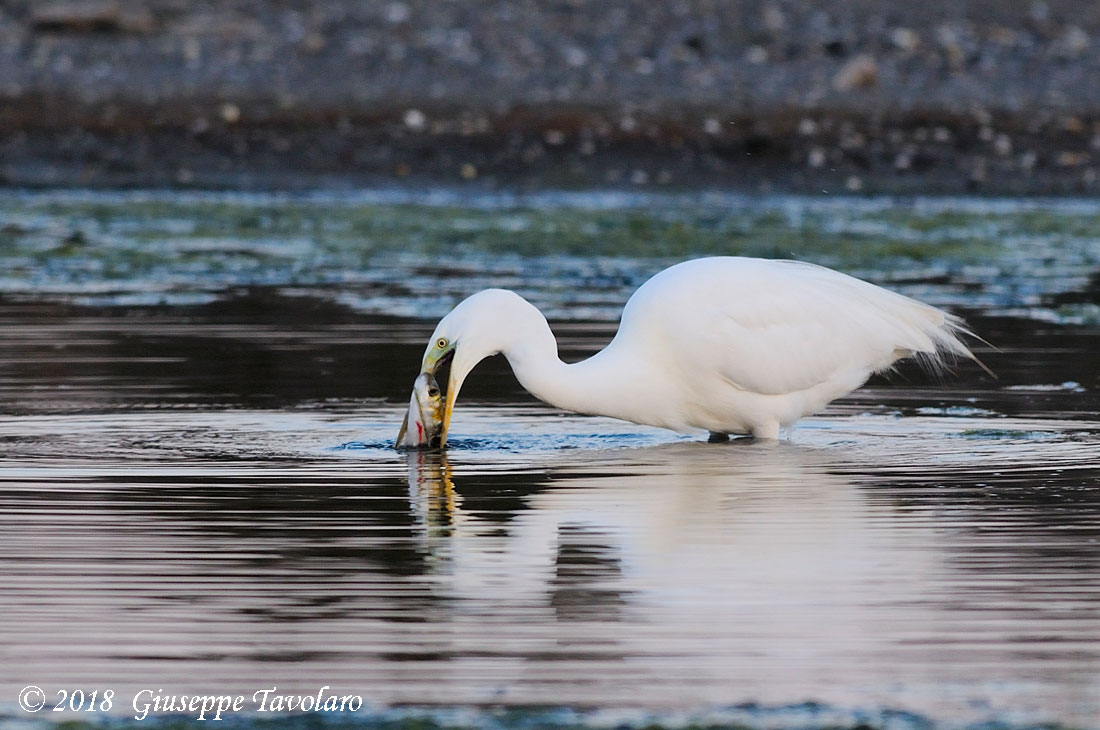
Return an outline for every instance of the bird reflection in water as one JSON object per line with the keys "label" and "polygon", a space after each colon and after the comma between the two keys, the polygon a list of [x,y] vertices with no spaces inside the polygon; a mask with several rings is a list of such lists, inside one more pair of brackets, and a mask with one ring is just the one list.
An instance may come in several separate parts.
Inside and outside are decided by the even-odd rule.
{"label": "bird reflection in water", "polygon": [[454,471],[445,452],[420,450],[407,452],[409,502],[425,552],[434,572],[450,574],[459,593],[499,571],[512,572],[507,562],[509,556],[539,567],[527,573],[533,582],[524,593],[530,597],[541,596],[536,602],[549,606],[558,620],[615,620],[627,597],[615,584],[622,578],[622,561],[619,546],[613,544],[598,526],[576,519],[556,521],[552,510],[545,514],[532,514],[517,523],[504,527],[485,516],[482,510],[463,510],[463,498],[455,489],[453,478]]}
{"label": "bird reflection in water", "polygon": [[407,458],[410,507],[417,523],[423,528],[423,533],[428,539],[449,537],[453,535],[455,522],[456,502],[461,502],[455,492],[452,477],[452,468],[444,451],[408,451]]}

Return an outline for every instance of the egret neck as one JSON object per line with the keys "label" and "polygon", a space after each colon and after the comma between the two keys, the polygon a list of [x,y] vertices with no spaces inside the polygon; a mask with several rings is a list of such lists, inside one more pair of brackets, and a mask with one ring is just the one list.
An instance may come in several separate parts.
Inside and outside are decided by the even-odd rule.
{"label": "egret neck", "polygon": [[558,408],[584,414],[601,415],[635,421],[639,418],[639,401],[635,377],[644,364],[625,357],[620,348],[611,345],[585,360],[569,365],[559,358],[556,339],[542,316],[538,330],[529,330],[501,350],[508,361],[519,383],[535,397]]}
{"label": "egret neck", "polygon": [[581,362],[568,364],[559,359],[557,342],[546,319],[537,308],[513,292],[496,289],[480,292],[461,304],[439,323],[424,358],[423,372],[432,372],[453,353],[448,389],[444,431],[449,430],[449,417],[459,390],[468,374],[482,359],[498,353],[504,355],[520,384],[534,396],[555,407],[584,414],[602,415],[638,422],[651,422],[661,416],[649,398],[639,398],[639,373],[647,368],[645,357],[632,357],[622,343],[614,341],[604,350]]}

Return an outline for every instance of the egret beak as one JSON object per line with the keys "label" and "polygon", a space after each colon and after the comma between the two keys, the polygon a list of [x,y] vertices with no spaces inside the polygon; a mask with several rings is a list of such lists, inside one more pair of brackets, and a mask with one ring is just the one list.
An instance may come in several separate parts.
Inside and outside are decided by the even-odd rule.
{"label": "egret beak", "polygon": [[442,429],[440,435],[439,449],[445,448],[453,409],[461,384],[453,364],[456,349],[452,348],[433,358],[427,355],[423,363],[422,372],[430,373],[433,377],[440,368],[450,364],[442,418]]}
{"label": "egret beak", "polygon": [[445,448],[453,409],[456,400],[459,387],[457,383],[453,371],[449,375],[447,392],[445,401],[440,439],[440,449]]}

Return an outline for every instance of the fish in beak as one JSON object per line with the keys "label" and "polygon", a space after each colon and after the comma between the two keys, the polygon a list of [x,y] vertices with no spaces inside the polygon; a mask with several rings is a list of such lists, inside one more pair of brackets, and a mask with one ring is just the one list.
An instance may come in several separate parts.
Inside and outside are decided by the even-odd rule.
{"label": "fish in beak", "polygon": [[[432,444],[433,448],[445,448],[454,406],[460,389],[465,378],[476,363],[486,355],[471,359],[466,349],[459,353],[458,343],[445,337],[440,337],[437,333],[425,352],[421,368],[422,377],[427,376],[442,380],[445,376],[447,387],[442,397],[438,434],[438,444]],[[399,437],[399,442],[412,438],[403,427]]]}
{"label": "fish in beak", "polygon": [[456,349],[453,344],[448,345],[445,340],[441,340],[426,355],[422,364],[422,369],[425,374],[435,375],[441,370],[446,370],[447,384],[442,409],[439,448],[445,447],[453,410],[464,375],[454,364]]}
{"label": "fish in beak", "polygon": [[443,396],[436,380],[431,373],[425,372],[419,375],[415,382],[407,411],[395,444],[397,449],[421,449],[442,448],[445,438],[449,407],[445,409]]}

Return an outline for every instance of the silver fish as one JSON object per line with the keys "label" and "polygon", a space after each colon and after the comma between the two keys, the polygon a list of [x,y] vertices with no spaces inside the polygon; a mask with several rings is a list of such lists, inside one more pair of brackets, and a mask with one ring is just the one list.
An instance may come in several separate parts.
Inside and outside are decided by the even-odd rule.
{"label": "silver fish", "polygon": [[436,379],[429,373],[421,373],[415,381],[407,412],[394,446],[399,449],[411,449],[440,448],[443,426],[444,401]]}

